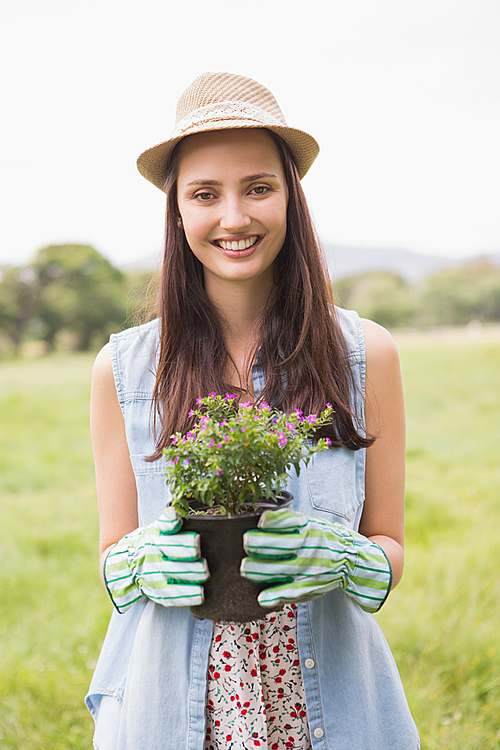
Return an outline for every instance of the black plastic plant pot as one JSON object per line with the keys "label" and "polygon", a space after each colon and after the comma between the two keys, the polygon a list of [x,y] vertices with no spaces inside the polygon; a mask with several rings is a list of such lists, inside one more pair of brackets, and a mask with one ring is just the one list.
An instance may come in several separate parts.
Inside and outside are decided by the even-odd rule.
{"label": "black plastic plant pot", "polygon": [[246,531],[257,528],[259,517],[265,511],[289,506],[293,500],[293,496],[286,491],[275,501],[265,500],[256,504],[256,511],[232,516],[202,515],[191,515],[183,522],[183,530],[197,531],[200,535],[202,556],[207,559],[211,579],[204,585],[205,600],[202,605],[190,607],[191,612],[196,619],[209,619],[215,622],[234,622],[243,623],[261,619],[274,610],[261,607],[257,600],[258,595],[267,585],[252,582],[240,576],[240,563],[245,555],[243,544],[243,536]]}

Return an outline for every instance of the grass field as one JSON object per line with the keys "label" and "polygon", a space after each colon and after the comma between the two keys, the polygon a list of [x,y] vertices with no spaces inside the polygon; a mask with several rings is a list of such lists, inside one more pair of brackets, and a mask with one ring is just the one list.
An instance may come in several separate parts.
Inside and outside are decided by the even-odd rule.
{"label": "grass field", "polygon": [[[478,339],[470,342],[400,338],[408,411],[407,562],[405,576],[378,618],[394,652],[425,750],[481,750],[500,747],[500,652],[498,634],[500,590],[500,472],[498,456],[500,441],[500,342]],[[6,750],[70,750],[91,747],[92,722],[82,704],[110,614],[110,604],[100,584],[97,569],[97,516],[88,425],[89,382],[92,357],[85,355],[58,355],[0,363],[0,564],[0,746]]]}

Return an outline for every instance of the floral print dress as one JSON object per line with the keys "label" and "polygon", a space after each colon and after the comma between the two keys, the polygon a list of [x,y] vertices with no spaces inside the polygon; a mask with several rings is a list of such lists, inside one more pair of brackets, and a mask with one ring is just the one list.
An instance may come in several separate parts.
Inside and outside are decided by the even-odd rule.
{"label": "floral print dress", "polygon": [[287,605],[282,611],[267,615],[265,619],[243,624],[230,623],[214,625],[208,672],[207,709],[205,750],[311,750],[311,746],[296,634],[296,621],[297,611],[295,605]]}

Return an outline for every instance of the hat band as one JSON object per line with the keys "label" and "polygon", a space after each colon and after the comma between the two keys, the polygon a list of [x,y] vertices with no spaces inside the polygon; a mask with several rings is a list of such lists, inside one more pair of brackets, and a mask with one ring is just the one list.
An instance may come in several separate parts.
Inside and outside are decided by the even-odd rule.
{"label": "hat band", "polygon": [[179,121],[171,135],[171,139],[185,134],[189,130],[211,123],[232,120],[249,120],[263,126],[275,126],[286,127],[286,123],[260,108],[240,102],[219,102],[215,105],[207,105],[191,112]]}

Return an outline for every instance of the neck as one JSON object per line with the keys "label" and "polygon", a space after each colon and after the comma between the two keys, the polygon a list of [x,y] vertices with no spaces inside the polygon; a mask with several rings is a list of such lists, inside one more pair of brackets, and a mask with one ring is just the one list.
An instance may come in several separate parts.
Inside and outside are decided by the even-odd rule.
{"label": "neck", "polygon": [[266,284],[261,280],[241,281],[229,281],[216,278],[206,279],[205,280],[207,294],[221,315],[224,325],[226,341],[230,351],[237,342],[241,345],[242,342],[250,343],[255,341],[257,331],[271,291],[272,285]]}
{"label": "neck", "polygon": [[223,322],[226,345],[231,360],[228,364],[226,376],[230,383],[248,393],[249,397],[253,399],[253,390],[250,372],[253,356],[258,345],[259,325],[268,300],[271,289],[266,286],[261,278],[260,284],[252,282],[230,282],[221,279],[205,278],[207,294],[220,313]]}

